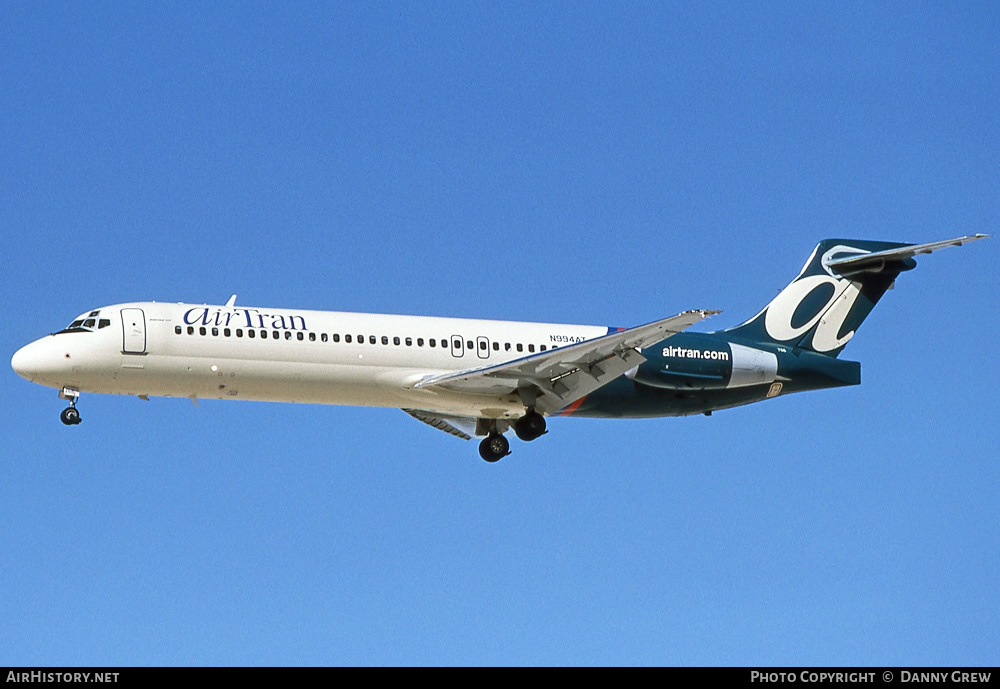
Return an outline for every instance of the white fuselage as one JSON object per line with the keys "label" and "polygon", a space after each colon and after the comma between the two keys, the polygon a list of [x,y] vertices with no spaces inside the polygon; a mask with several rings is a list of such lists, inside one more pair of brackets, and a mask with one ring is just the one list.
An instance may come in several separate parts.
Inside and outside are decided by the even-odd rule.
{"label": "white fuselage", "polygon": [[11,364],[20,375],[39,384],[82,392],[151,396],[253,400],[410,408],[468,417],[515,418],[524,414],[525,406],[517,395],[477,395],[439,389],[414,389],[413,385],[430,376],[494,365],[607,334],[607,327],[353,313],[142,302],[109,306],[81,316],[75,323],[93,323],[39,339],[16,352]]}

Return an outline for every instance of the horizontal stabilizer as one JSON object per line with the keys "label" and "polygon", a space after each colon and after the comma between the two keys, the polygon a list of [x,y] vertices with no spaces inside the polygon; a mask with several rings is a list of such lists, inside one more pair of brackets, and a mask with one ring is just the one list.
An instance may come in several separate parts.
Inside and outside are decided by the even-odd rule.
{"label": "horizontal stabilizer", "polygon": [[850,256],[836,259],[826,262],[827,267],[838,274],[847,276],[865,272],[880,272],[887,262],[898,262],[922,254],[928,254],[940,249],[952,246],[958,246],[990,236],[983,234],[977,234],[946,240],[922,244],[907,245],[902,247]]}

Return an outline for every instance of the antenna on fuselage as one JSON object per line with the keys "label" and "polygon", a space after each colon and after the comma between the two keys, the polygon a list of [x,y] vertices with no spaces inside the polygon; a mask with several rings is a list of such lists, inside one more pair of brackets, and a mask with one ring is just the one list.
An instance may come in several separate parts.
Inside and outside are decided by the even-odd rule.
{"label": "antenna on fuselage", "polygon": [[229,299],[225,305],[226,308],[230,308],[234,306],[237,296],[236,294],[233,294]]}

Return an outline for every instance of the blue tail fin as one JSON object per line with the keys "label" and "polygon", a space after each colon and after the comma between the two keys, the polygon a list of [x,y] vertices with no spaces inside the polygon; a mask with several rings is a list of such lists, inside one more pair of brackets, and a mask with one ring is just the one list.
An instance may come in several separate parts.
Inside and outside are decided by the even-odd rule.
{"label": "blue tail fin", "polygon": [[[897,251],[914,245],[900,243],[836,239],[826,239],[818,244],[799,275],[757,315],[748,321],[723,332],[735,338],[756,342],[766,342],[795,347],[836,357],[842,350],[885,292],[889,289],[900,272],[911,269],[917,265],[907,251]],[[869,255],[873,258],[865,261],[844,260]],[[874,260],[881,255],[888,256],[883,260]]]}

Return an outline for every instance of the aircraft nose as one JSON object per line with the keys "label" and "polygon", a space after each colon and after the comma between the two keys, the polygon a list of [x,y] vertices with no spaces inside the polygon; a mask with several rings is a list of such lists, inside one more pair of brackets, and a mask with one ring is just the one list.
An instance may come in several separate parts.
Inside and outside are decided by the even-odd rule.
{"label": "aircraft nose", "polygon": [[11,360],[11,366],[17,374],[30,381],[35,381],[49,373],[54,372],[61,362],[53,359],[53,353],[45,341],[38,340],[21,348],[14,353]]}
{"label": "aircraft nose", "polygon": [[28,345],[21,348],[15,352],[11,360],[11,365],[14,371],[19,375],[30,380],[30,362],[32,355],[30,350],[31,346]]}

